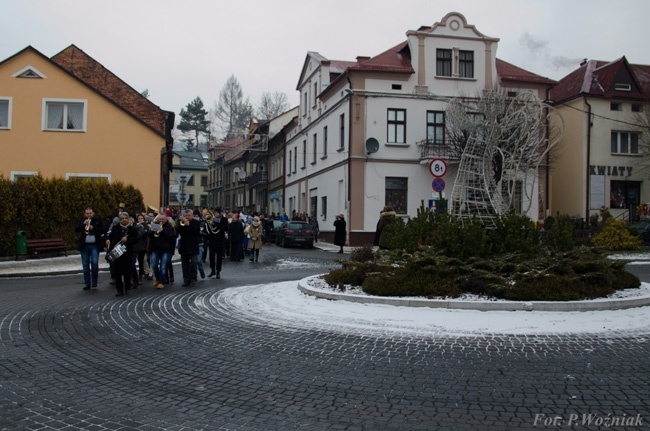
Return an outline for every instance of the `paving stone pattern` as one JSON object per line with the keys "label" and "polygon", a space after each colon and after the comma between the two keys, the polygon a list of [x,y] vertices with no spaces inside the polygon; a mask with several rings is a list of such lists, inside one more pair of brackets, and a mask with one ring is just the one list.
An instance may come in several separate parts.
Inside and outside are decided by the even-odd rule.
{"label": "paving stone pattern", "polygon": [[165,292],[149,290],[121,299],[92,298],[79,290],[64,296],[57,290],[30,298],[12,295],[0,304],[0,430],[430,430],[441,429],[486,430],[543,429],[541,423],[534,423],[536,413],[567,420],[571,414],[642,415],[644,430],[650,422],[650,334],[624,333],[617,337],[585,336],[479,336],[458,338],[439,336],[405,336],[381,337],[374,334],[330,332],[311,328],[270,327],[239,309],[223,307],[218,302],[219,288],[207,284]]}

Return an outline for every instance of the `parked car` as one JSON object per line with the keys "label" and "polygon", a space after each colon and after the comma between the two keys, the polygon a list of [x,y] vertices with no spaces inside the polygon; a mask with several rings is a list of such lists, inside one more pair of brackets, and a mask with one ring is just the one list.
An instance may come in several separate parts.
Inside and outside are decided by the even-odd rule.
{"label": "parked car", "polygon": [[267,235],[267,241],[270,243],[276,243],[276,238],[278,229],[280,228],[283,222],[284,221],[272,219],[274,220],[270,220],[270,223],[272,223]]}
{"label": "parked car", "polygon": [[291,245],[299,245],[310,248],[313,248],[314,240],[314,233],[309,223],[298,221],[284,221],[277,231],[275,240],[277,245],[284,247]]}

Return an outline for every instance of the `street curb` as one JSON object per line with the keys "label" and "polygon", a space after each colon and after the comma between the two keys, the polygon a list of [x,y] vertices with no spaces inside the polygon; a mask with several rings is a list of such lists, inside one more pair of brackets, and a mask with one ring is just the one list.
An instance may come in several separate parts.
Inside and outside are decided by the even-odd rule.
{"label": "street curb", "polygon": [[497,302],[487,301],[466,301],[423,299],[394,298],[346,294],[347,293],[328,292],[308,286],[308,280],[320,276],[311,276],[298,281],[298,289],[303,293],[323,299],[340,300],[358,303],[391,305],[392,306],[421,307],[466,310],[489,311],[553,311],[557,312],[586,311],[617,310],[641,307],[650,305],[650,295],[641,297],[616,299],[597,301],[571,301],[563,302],[541,301],[520,302],[514,301],[501,301]]}

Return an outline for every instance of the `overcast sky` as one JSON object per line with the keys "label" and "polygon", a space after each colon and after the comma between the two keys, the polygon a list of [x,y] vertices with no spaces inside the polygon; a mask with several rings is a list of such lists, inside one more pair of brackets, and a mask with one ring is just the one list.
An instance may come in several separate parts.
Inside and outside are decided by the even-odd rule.
{"label": "overcast sky", "polygon": [[234,74],[246,95],[255,106],[264,91],[286,93],[292,107],[300,100],[295,86],[308,51],[315,51],[332,60],[353,60],[358,56],[374,56],[405,40],[407,31],[438,22],[450,11],[459,12],[483,34],[500,39],[496,57],[540,75],[558,79],[577,68],[581,59],[613,60],[625,55],[630,63],[650,64],[650,51],[646,45],[650,37],[650,0],[628,0],[616,2],[605,0],[331,0],[324,2],[305,0],[259,0],[237,1],[205,0],[115,0],[108,2],[89,0],[0,0],[0,61],[31,45],[49,58],[73,43],[141,93],[148,88],[151,101],[163,108],[177,113],[198,95],[208,109],[212,108],[229,76]]}

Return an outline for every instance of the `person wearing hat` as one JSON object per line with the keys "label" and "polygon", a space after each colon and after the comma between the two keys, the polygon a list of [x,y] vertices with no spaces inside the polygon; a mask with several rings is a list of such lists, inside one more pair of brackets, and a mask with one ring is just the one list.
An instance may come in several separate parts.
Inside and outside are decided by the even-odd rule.
{"label": "person wearing hat", "polygon": [[382,249],[390,249],[388,238],[388,231],[387,227],[391,224],[397,221],[396,217],[396,213],[391,205],[386,205],[381,212],[379,220],[377,225],[375,239],[376,237],[376,244]]}
{"label": "person wearing hat", "polygon": [[226,242],[225,235],[229,226],[227,219],[222,216],[222,211],[220,207],[215,209],[213,216],[209,215],[207,220],[209,233],[208,241],[209,259],[211,271],[208,276],[208,278],[215,276],[219,279],[222,266],[223,258],[225,254],[225,248]]}
{"label": "person wearing hat", "polygon": [[343,253],[343,248],[345,244],[346,240],[346,223],[344,214],[339,214],[341,215],[336,216],[336,220],[334,222],[335,231],[334,236],[334,244],[340,246],[338,253]]}
{"label": "person wearing hat", "polygon": [[247,234],[249,239],[247,247],[250,251],[250,262],[258,262],[259,258],[259,253],[262,246],[262,240],[263,228],[259,217],[255,216],[252,223],[247,227]]}
{"label": "person wearing hat", "polygon": [[199,244],[200,240],[200,222],[194,216],[193,210],[187,208],[184,213],[184,217],[179,217],[179,221],[177,225],[177,229],[180,239],[178,249],[181,256],[181,262],[183,277],[183,287],[192,287],[197,280],[198,265],[197,264],[200,248]]}
{"label": "person wearing hat", "polygon": [[98,262],[99,253],[103,248],[102,236],[106,231],[100,218],[96,217],[92,208],[88,206],[84,211],[84,216],[76,225],[75,230],[79,235],[77,244],[77,248],[80,252],[81,256],[84,281],[84,290],[88,290],[92,288],[97,288],[99,267]]}

